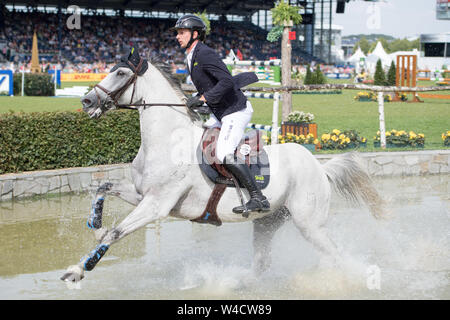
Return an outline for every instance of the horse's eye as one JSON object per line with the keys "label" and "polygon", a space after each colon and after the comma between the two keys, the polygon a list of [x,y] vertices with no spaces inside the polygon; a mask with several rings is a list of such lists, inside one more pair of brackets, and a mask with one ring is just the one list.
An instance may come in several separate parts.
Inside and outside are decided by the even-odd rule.
{"label": "horse's eye", "polygon": [[119,76],[123,76],[125,73],[122,71],[118,71],[117,75]]}

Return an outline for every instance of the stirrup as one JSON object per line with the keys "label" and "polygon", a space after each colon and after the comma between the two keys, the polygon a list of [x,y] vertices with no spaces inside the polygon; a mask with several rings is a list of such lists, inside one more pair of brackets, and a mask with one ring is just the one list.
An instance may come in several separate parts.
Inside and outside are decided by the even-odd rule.
{"label": "stirrup", "polygon": [[[253,198],[248,201],[245,205],[246,208],[248,213],[255,212],[266,212],[270,211],[270,204],[268,200],[264,197],[261,199],[257,198]],[[240,206],[233,208],[233,212],[237,214],[244,214],[245,210],[244,206]]]}

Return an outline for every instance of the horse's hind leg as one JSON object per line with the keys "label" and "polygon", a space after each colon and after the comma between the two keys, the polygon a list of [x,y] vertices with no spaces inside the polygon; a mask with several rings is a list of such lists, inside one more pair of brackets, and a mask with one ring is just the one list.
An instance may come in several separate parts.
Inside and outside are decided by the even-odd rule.
{"label": "horse's hind leg", "polygon": [[[331,257],[334,263],[337,263],[339,266],[342,262],[341,255],[336,245],[329,237],[327,233],[327,230],[323,223],[318,223],[311,218],[312,221],[306,221],[309,219],[299,219],[293,214],[293,218],[294,224],[300,231],[306,240],[313,244],[322,253],[327,257]],[[328,216],[327,212],[317,212],[314,214]]]}
{"label": "horse's hind leg", "polygon": [[275,233],[288,218],[290,215],[289,210],[285,207],[281,207],[272,214],[266,216],[258,219],[253,220],[253,229],[254,231],[253,236],[254,258],[254,269],[257,274],[259,274],[265,271],[270,267],[271,261],[271,242]]}

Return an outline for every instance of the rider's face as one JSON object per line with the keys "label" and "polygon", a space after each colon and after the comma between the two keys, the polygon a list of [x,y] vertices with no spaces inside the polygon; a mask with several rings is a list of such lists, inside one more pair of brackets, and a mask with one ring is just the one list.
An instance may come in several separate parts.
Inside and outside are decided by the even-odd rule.
{"label": "rider's face", "polygon": [[[182,48],[186,48],[187,45],[190,40],[191,36],[191,30],[187,29],[177,29],[177,34],[176,38]],[[195,38],[195,33],[194,36]],[[195,30],[194,32],[196,32]]]}

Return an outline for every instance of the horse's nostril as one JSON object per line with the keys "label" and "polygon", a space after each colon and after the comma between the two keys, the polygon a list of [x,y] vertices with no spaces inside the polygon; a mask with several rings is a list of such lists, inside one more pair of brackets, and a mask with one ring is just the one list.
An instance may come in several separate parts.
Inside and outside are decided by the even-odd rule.
{"label": "horse's nostril", "polygon": [[90,106],[92,104],[91,100],[90,100],[86,98],[87,99],[83,99],[82,102],[82,104],[85,106]]}

